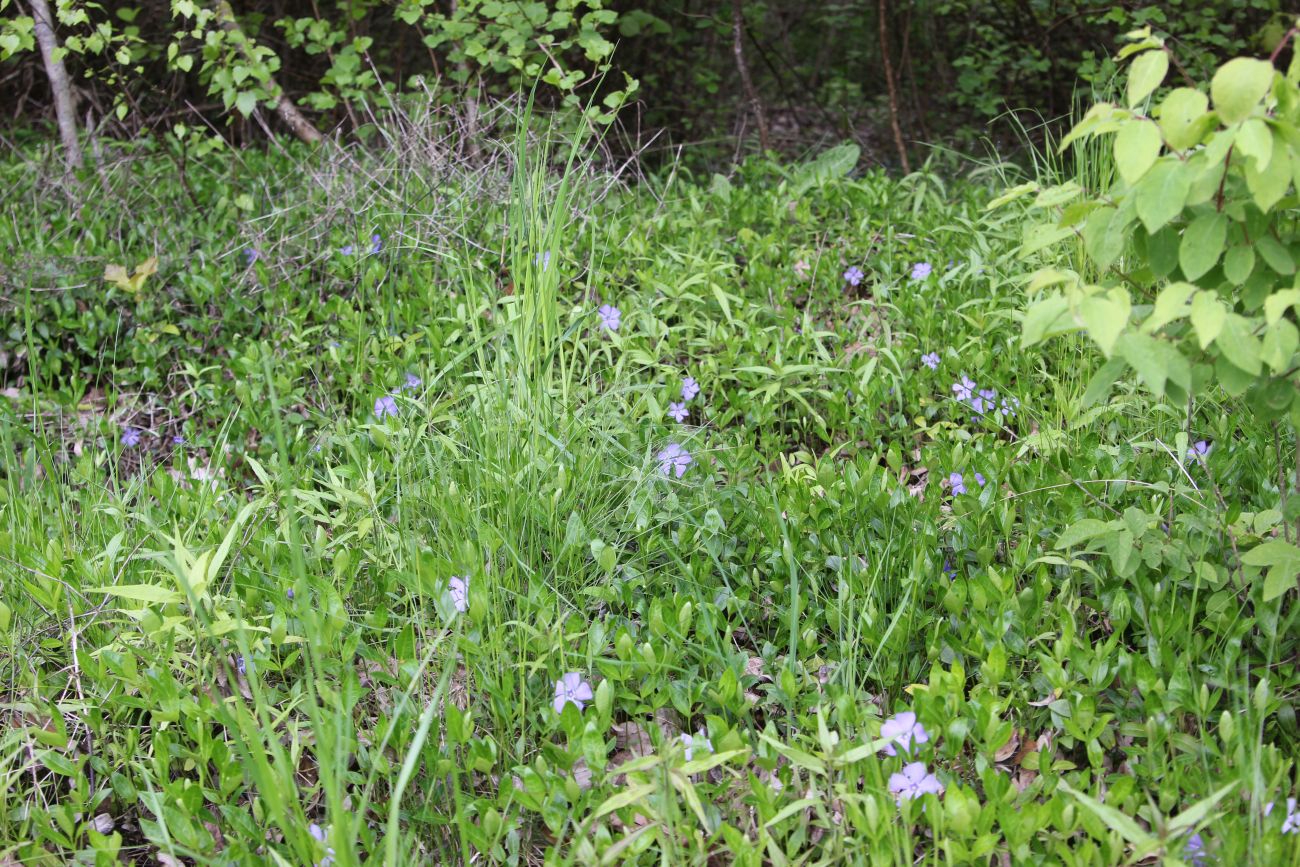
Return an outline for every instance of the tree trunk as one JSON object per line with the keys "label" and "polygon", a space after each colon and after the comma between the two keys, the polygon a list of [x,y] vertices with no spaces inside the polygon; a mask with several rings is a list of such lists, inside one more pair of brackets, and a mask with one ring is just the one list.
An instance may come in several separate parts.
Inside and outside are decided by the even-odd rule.
{"label": "tree trunk", "polygon": [[54,28],[54,20],[47,0],[30,0],[34,23],[34,34],[40,48],[52,92],[57,122],[65,154],[65,161],[69,171],[83,167],[82,153],[78,137],[75,113],[75,102],[66,69],[59,54],[59,47]]}
{"label": "tree trunk", "polygon": [[[276,101],[275,110],[278,116],[300,140],[310,143],[320,142],[324,137],[306,117],[302,114],[288,97],[273,76],[268,76],[266,83],[268,90],[273,94]],[[222,29],[234,37],[239,51],[252,63],[253,58],[248,50],[249,39],[243,31],[228,0],[219,0],[216,4],[216,16]]]}
{"label": "tree trunk", "polygon": [[879,0],[878,6],[879,14],[879,32],[881,52],[887,84],[891,125],[895,144],[905,173],[910,174],[911,170],[899,120],[899,115],[897,89],[890,56],[888,37],[888,0]]}
{"label": "tree trunk", "polygon": [[744,53],[743,42],[744,26],[742,0],[732,0],[733,48],[737,67],[745,93],[755,117],[759,132],[760,146],[765,153],[769,148],[769,139],[768,128],[763,106],[752,80]]}

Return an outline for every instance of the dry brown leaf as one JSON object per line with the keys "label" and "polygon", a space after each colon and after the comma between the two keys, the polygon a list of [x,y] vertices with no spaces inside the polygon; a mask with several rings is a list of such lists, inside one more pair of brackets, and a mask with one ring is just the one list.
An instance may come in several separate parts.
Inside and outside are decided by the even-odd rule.
{"label": "dry brown leaf", "polygon": [[745,670],[745,675],[755,677],[762,681],[770,681],[773,679],[764,672],[764,661],[761,657],[755,656],[750,656],[746,663]]}
{"label": "dry brown leaf", "polygon": [[1013,729],[1012,735],[1008,742],[995,751],[994,758],[995,763],[1001,763],[1016,754],[1020,743],[1020,739],[1019,730]]}

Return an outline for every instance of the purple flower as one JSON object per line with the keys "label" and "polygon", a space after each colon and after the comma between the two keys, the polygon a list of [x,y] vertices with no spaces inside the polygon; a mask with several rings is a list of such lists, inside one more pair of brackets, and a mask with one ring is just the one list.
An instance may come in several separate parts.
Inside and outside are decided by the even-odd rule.
{"label": "purple flower", "polygon": [[621,312],[618,308],[611,305],[605,304],[598,309],[598,313],[600,320],[600,325],[604,328],[610,331],[617,331],[621,323]]}
{"label": "purple flower", "polygon": [[[1282,834],[1300,834],[1300,812],[1297,811],[1297,798],[1288,798],[1286,803],[1287,813],[1281,828]],[[1272,804],[1270,803],[1265,810],[1265,816],[1271,811]]]}
{"label": "purple flower", "polygon": [[236,662],[236,667],[239,674],[245,675],[247,666],[246,659],[243,655],[238,655]]}
{"label": "purple flower", "polygon": [[1000,414],[1005,417],[1014,417],[1016,414],[1016,409],[1020,406],[1020,402],[1018,398],[1012,397],[1010,398],[1004,398],[1001,403]]}
{"label": "purple flower", "polygon": [[862,269],[856,265],[850,267],[844,271],[843,278],[850,286],[857,287],[862,281],[865,275]]}
{"label": "purple flower", "polygon": [[349,244],[342,247],[340,250],[341,255],[346,256],[350,256],[353,254],[354,250],[353,246]]}
{"label": "purple flower", "polygon": [[295,597],[294,589],[291,586],[286,592],[287,599],[292,601]]}
{"label": "purple flower", "polygon": [[123,427],[121,438],[122,444],[128,447],[134,447],[138,445],[140,441],[142,433],[139,429],[127,426]]}
{"label": "purple flower", "polygon": [[967,491],[962,474],[958,472],[954,472],[949,475],[948,480],[951,491],[955,495],[965,494]]}
{"label": "purple flower", "polygon": [[985,477],[979,472],[975,472],[974,475],[975,479],[980,487],[984,487],[986,483]]}
{"label": "purple flower", "polygon": [[1199,440],[1188,449],[1188,458],[1192,460],[1199,460],[1205,457],[1210,449],[1210,444],[1205,440]]}
{"label": "purple flower", "polygon": [[181,446],[185,444],[185,438],[181,435],[174,435],[171,439],[172,444],[175,446]]}
{"label": "purple flower", "polygon": [[971,398],[976,387],[976,383],[963,374],[960,382],[953,384],[951,388],[957,400],[962,401],[969,401]]}
{"label": "purple flower", "polygon": [[943,572],[950,580],[955,578],[957,574],[957,569],[952,564],[950,560],[945,559],[943,567]]}
{"label": "purple flower", "polygon": [[586,702],[592,700],[594,695],[590,684],[584,681],[580,673],[576,672],[571,672],[563,675],[561,679],[555,682],[555,696],[553,702],[553,708],[557,714],[561,713],[567,703],[574,703],[580,711],[584,709]]}
{"label": "purple flower", "polygon": [[714,751],[711,742],[704,729],[699,729],[694,736],[685,732],[679,736],[685,747],[685,756],[687,761],[691,761],[695,750],[702,750],[710,754]]}
{"label": "purple flower", "polygon": [[542,272],[544,272],[548,270],[551,259],[551,251],[546,251],[535,256],[535,264],[539,265]]}
{"label": "purple flower", "polygon": [[1195,833],[1188,838],[1184,848],[1184,859],[1195,867],[1203,867],[1207,862],[1207,855],[1203,839],[1199,833]]}
{"label": "purple flower", "polygon": [[673,402],[669,404],[668,415],[676,421],[680,423],[685,421],[689,414],[684,402]]}
{"label": "purple flower", "polygon": [[901,804],[905,800],[916,798],[928,793],[939,795],[943,793],[944,788],[935,775],[929,772],[923,762],[913,762],[904,766],[901,772],[891,774],[888,785],[890,792],[894,794],[897,802]]}
{"label": "purple flower", "polygon": [[940,363],[940,355],[934,351],[921,357],[922,363],[932,370],[936,370]]}
{"label": "purple flower", "polygon": [[453,576],[449,579],[448,588],[453,605],[458,612],[463,613],[467,611],[468,607],[468,577]]}
{"label": "purple flower", "polygon": [[397,403],[392,395],[384,395],[376,400],[374,406],[374,414],[379,420],[383,420],[387,416],[395,416],[399,415],[399,409]]}
{"label": "purple flower", "polygon": [[904,750],[910,752],[911,743],[925,743],[929,741],[929,735],[919,722],[915,713],[910,711],[906,711],[895,715],[884,723],[881,728],[881,737],[890,739],[893,743],[889,743],[883,749],[884,753],[891,756],[896,754],[894,743],[898,743]]}
{"label": "purple flower", "polygon": [[681,388],[681,396],[683,401],[689,401],[695,397],[700,392],[700,387],[697,381],[691,376],[686,376],[683,380]]}
{"label": "purple flower", "polygon": [[926,262],[918,262],[913,267],[911,274],[911,279],[917,281],[926,279],[932,273],[932,267],[930,263]]}
{"label": "purple flower", "polygon": [[246,261],[246,265],[250,266],[260,258],[260,251],[252,247],[248,247],[242,251]]}
{"label": "purple flower", "polygon": [[421,378],[414,374],[409,372],[405,374],[405,379],[404,383],[401,387],[402,390],[412,390],[417,389],[421,386],[422,382]]}
{"label": "purple flower", "polygon": [[383,247],[382,239],[380,234],[377,233],[372,235],[371,240],[372,243],[370,252],[376,254],[382,251]]}
{"label": "purple flower", "polygon": [[678,443],[669,443],[657,456],[660,471],[667,476],[675,475],[677,478],[681,478],[693,461],[691,454]]}
{"label": "purple flower", "polygon": [[[323,844],[327,842],[328,832],[315,823],[311,823],[308,829],[311,836],[317,841]],[[327,844],[326,849],[326,856],[316,863],[314,867],[330,867],[334,862],[335,850]]]}

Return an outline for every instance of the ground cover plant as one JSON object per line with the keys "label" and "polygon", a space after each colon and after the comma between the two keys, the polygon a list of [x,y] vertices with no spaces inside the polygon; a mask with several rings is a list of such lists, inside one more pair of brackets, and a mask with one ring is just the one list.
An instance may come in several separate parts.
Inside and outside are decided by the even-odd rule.
{"label": "ground cover plant", "polygon": [[[1284,412],[1260,413],[1249,391],[1295,375],[1267,354],[1240,389],[1157,376],[1088,299],[1126,307],[1121,321],[1193,365],[1238,351],[1204,336],[1194,292],[1219,292],[1224,316],[1289,322],[1228,289],[1228,265],[1137,273],[1150,239],[1098,262],[1099,241],[1126,206],[1146,220],[1126,149],[1075,168],[1078,188],[1015,198],[1008,166],[930,166],[900,179],[859,169],[853,145],[792,165],[752,159],[724,176],[677,171],[635,179],[564,122],[519,112],[482,122],[517,135],[466,150],[431,117],[393,117],[366,147],[215,152],[189,160],[173,138],[115,146],[75,190],[21,158],[4,165],[0,455],[0,644],[6,681],[0,749],[0,863],[772,863],[1289,863],[1300,857],[1295,700],[1294,434]],[[1224,184],[1237,247],[1259,248],[1265,294],[1285,292],[1280,253],[1293,247],[1292,187],[1247,214],[1258,162]],[[1296,73],[1255,88],[1217,78],[1201,137],[1267,126],[1273,159],[1284,159]],[[1145,329],[1172,282],[1191,283],[1188,331]],[[1147,229],[1191,232],[1211,194]],[[1177,171],[1181,152],[1218,145],[1162,139],[1153,156]],[[1108,122],[1144,124],[1154,83]]]}

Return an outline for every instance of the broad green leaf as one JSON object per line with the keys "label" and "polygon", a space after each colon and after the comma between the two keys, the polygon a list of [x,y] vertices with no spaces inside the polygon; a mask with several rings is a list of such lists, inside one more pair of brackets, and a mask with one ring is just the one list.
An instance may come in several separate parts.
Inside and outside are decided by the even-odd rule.
{"label": "broad green leaf", "polygon": [[1194,296],[1191,307],[1190,320],[1195,329],[1201,350],[1211,345],[1221,332],[1227,317],[1228,311],[1216,294],[1208,291],[1200,291]]}
{"label": "broad green leaf", "polygon": [[1216,212],[1199,215],[1186,229],[1180,246],[1179,259],[1184,276],[1193,281],[1207,273],[1218,261],[1226,244],[1228,222],[1225,215]]}
{"label": "broad green leaf", "polygon": [[1275,72],[1273,65],[1266,61],[1253,58],[1240,57],[1229,61],[1216,72],[1211,83],[1211,96],[1218,115],[1224,124],[1236,124],[1250,117],[1271,86]]}
{"label": "broad green leaf", "polygon": [[1039,189],[1039,183],[1031,181],[1017,185],[1009,189],[988,203],[985,208],[987,210],[993,210],[1011,202]]}
{"label": "broad green leaf", "polygon": [[1190,188],[1191,178],[1180,160],[1171,156],[1159,161],[1139,182],[1132,193],[1136,198],[1136,211],[1149,233],[1154,234],[1176,217],[1183,209]]}
{"label": "broad green leaf", "polygon": [[829,148],[821,153],[815,158],[796,169],[793,174],[792,190],[796,196],[815,186],[838,180],[848,175],[856,166],[860,156],[860,148],[856,143],[848,142]]}
{"label": "broad green leaf", "polygon": [[1270,268],[1277,273],[1288,277],[1296,272],[1295,262],[1289,250],[1271,235],[1265,234],[1255,240],[1255,246],[1261,257]]}
{"label": "broad green leaf", "polygon": [[1134,119],[1125,124],[1119,131],[1114,140],[1113,152],[1116,165],[1123,179],[1130,185],[1135,184],[1151,167],[1159,156],[1162,141],[1159,129],[1153,121]]}
{"label": "broad green leaf", "polygon": [[1180,235],[1177,229],[1171,226],[1166,227],[1150,236],[1147,241],[1147,252],[1149,264],[1154,275],[1163,279],[1172,274],[1178,266]]}
{"label": "broad green leaf", "polygon": [[1300,547],[1276,538],[1254,548],[1242,555],[1242,563],[1249,566],[1269,567],[1263,590],[1264,601],[1270,601],[1296,586],[1296,577],[1300,572]]}
{"label": "broad green leaf", "polygon": [[1229,249],[1224,259],[1224,274],[1231,283],[1239,286],[1245,283],[1254,269],[1255,259],[1254,247],[1247,245],[1238,245]]}
{"label": "broad green leaf", "polygon": [[1186,303],[1198,289],[1194,285],[1184,282],[1177,282],[1167,285],[1158,295],[1154,305],[1152,314],[1143,324],[1143,332],[1152,333],[1169,323],[1187,315],[1190,311]]}
{"label": "broad green leaf", "polygon": [[1071,181],[1064,184],[1047,188],[1041,191],[1032,204],[1033,208],[1048,208],[1060,206],[1076,198],[1084,192],[1083,187],[1076,182]]}
{"label": "broad green leaf", "polygon": [[1056,550],[1061,550],[1079,545],[1081,543],[1114,531],[1117,527],[1116,522],[1109,522],[1091,518],[1084,518],[1072,524],[1063,531],[1057,539],[1054,546]]}
{"label": "broad green leaf", "polygon": [[1270,325],[1264,335],[1260,359],[1275,373],[1280,374],[1291,368],[1297,348],[1300,347],[1300,334],[1290,320],[1280,319]]}
{"label": "broad green leaf", "polygon": [[1279,320],[1287,310],[1291,309],[1300,303],[1300,288],[1291,288],[1273,293],[1266,301],[1264,305],[1266,320],[1270,325]]}
{"label": "broad green leaf", "polygon": [[1130,66],[1127,90],[1127,100],[1130,108],[1136,107],[1159,86],[1167,74],[1169,63],[1168,56],[1163,49],[1147,50],[1136,57]]}
{"label": "broad green leaf", "polygon": [[1267,573],[1262,593],[1264,602],[1270,601],[1282,595],[1288,590],[1296,587],[1296,581],[1297,567],[1274,567]]}
{"label": "broad green leaf", "polygon": [[646,783],[631,786],[613,795],[604,801],[593,814],[593,818],[598,818],[642,800],[655,791],[659,787],[654,783]]}
{"label": "broad green leaf", "polygon": [[1237,788],[1238,782],[1232,782],[1220,788],[1208,796],[1189,807],[1170,820],[1167,830],[1171,833],[1187,828],[1193,828],[1205,819],[1213,808],[1225,797]]}
{"label": "broad green leaf", "polygon": [[1122,219],[1117,216],[1117,209],[1110,207],[1102,207],[1093,212],[1089,217],[1082,231],[1085,249],[1088,255],[1099,268],[1105,271],[1122,253],[1126,238],[1122,232],[1117,230]]}
{"label": "broad green leaf", "polygon": [[85,592],[109,595],[131,600],[155,604],[170,604],[182,602],[184,598],[180,593],[160,586],[144,584],[121,585],[93,588],[88,588]]}
{"label": "broad green leaf", "polygon": [[1095,341],[1106,357],[1110,357],[1115,341],[1123,330],[1128,321],[1130,310],[1128,299],[1121,291],[1115,290],[1107,296],[1094,295],[1086,298],[1079,304],[1079,318],[1091,338]]}
{"label": "broad green leaf", "polygon": [[252,91],[245,91],[238,94],[235,101],[235,106],[242,116],[247,117],[253,112],[257,105],[257,97]]}
{"label": "broad green leaf", "polygon": [[1032,304],[1025,313],[1022,329],[1022,346],[1030,347],[1052,336],[1072,331],[1077,328],[1066,300],[1058,294],[1050,296]]}
{"label": "broad green leaf", "polygon": [[[1290,186],[1292,174],[1289,160],[1279,158],[1270,160],[1266,167],[1260,168],[1253,162],[1246,162],[1244,169],[1247,186],[1261,211],[1268,212],[1285,196]],[[1285,149],[1285,143],[1280,146]]]}
{"label": "broad green leaf", "polygon": [[1164,396],[1167,381],[1172,381],[1185,390],[1189,389],[1191,384],[1190,366],[1186,358],[1169,344],[1143,333],[1130,331],[1123,334],[1116,343],[1116,352],[1128,361],[1151,392],[1158,397]]}
{"label": "broad green leaf", "polygon": [[1261,368],[1261,342],[1253,335],[1250,321],[1236,313],[1227,315],[1215,343],[1224,357],[1235,366],[1246,373],[1257,376]]}
{"label": "broad green leaf", "polygon": [[1159,121],[1164,137],[1170,148],[1182,151],[1198,144],[1214,122],[1208,115],[1208,99],[1205,94],[1195,89],[1183,87],[1171,91],[1161,104],[1159,110]]}
{"label": "broad green leaf", "polygon": [[1043,223],[1041,224],[1027,224],[1023,232],[1023,239],[1019,254],[1020,258],[1025,258],[1040,250],[1053,245],[1063,240],[1074,236],[1074,231],[1068,227],[1061,226],[1055,223]]}
{"label": "broad green leaf", "polygon": [[1238,153],[1253,160],[1257,169],[1262,170],[1268,165],[1272,158],[1274,150],[1273,134],[1267,123],[1262,118],[1249,118],[1241,125],[1236,134],[1235,143]]}

